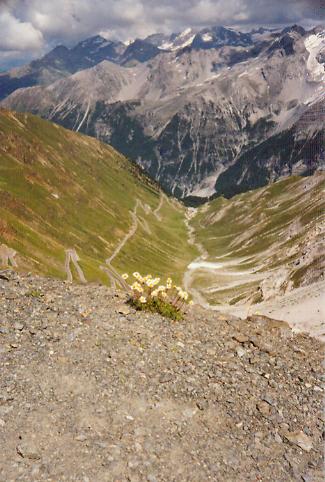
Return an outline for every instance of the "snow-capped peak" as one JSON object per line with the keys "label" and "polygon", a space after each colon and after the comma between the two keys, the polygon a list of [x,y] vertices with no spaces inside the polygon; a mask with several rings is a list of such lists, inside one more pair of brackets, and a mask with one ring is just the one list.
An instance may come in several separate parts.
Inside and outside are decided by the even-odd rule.
{"label": "snow-capped peak", "polygon": [[309,56],[307,62],[307,68],[313,80],[317,81],[321,80],[325,80],[325,76],[324,65],[318,61],[318,57],[321,51],[325,49],[325,31],[324,31],[309,35],[305,40],[305,49],[309,52]]}
{"label": "snow-capped peak", "polygon": [[195,33],[192,28],[187,28],[176,36],[174,35],[171,36],[168,41],[163,42],[159,47],[160,49],[165,50],[175,51],[178,50],[185,48],[187,46],[191,45],[195,36]]}
{"label": "snow-capped peak", "polygon": [[178,37],[180,39],[186,37],[192,33],[192,29],[190,28],[188,28],[186,29],[179,34]]}

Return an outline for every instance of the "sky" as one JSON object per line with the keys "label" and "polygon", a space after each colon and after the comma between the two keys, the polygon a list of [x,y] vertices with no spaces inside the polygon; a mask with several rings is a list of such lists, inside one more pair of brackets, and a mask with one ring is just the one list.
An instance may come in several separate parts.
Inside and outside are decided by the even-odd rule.
{"label": "sky", "polygon": [[58,44],[63,44],[69,47],[86,38],[99,33],[108,38],[125,41],[137,37],[144,37],[152,33],[162,32],[166,33],[177,32],[189,27],[201,28],[213,25],[235,26],[244,30],[256,26],[276,26],[297,23],[310,27],[325,21],[325,0],[0,0],[0,70],[25,63],[34,58],[38,58]]}

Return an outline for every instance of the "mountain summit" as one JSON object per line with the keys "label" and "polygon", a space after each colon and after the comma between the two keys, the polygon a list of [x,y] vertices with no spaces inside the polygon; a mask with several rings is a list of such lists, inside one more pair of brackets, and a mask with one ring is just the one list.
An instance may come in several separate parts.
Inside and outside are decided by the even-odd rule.
{"label": "mountain summit", "polygon": [[0,76],[0,92],[3,98],[2,104],[7,108],[35,113],[71,129],[83,132],[111,144],[138,164],[168,192],[178,197],[223,195],[228,196],[264,185],[281,177],[292,174],[309,174],[323,167],[324,159],[324,89],[325,31],[320,28],[307,31],[295,24],[280,31],[261,29],[246,33],[219,26],[195,31],[191,29],[169,36],[158,34],[133,41],[128,45],[109,41],[99,36],[85,40],[72,49],[59,47],[43,58],[22,69]]}

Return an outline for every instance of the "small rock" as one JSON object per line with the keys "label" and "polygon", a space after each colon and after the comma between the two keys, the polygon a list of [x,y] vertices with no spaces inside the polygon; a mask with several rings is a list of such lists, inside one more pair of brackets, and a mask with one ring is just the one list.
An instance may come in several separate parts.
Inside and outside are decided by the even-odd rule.
{"label": "small rock", "polygon": [[186,408],[183,412],[184,417],[188,418],[192,418],[197,412],[197,409],[193,408]]}
{"label": "small rock", "polygon": [[233,339],[240,343],[244,343],[249,341],[249,337],[241,333],[239,333],[235,335],[234,334]]}
{"label": "small rock", "polygon": [[267,402],[262,400],[263,401],[259,401],[256,405],[257,408],[262,415],[267,416],[269,415],[271,411],[271,407],[270,406]]}
{"label": "small rock", "polygon": [[209,347],[208,349],[207,347],[207,354],[213,356],[216,354],[216,349],[214,348]]}
{"label": "small rock", "polygon": [[318,386],[314,386],[313,390],[317,392],[321,392],[324,390],[322,388]]}
{"label": "small rock", "polygon": [[209,405],[208,400],[201,400],[196,402],[196,406],[201,410],[202,410],[202,411],[207,409]]}
{"label": "small rock", "polygon": [[298,446],[305,451],[309,453],[312,448],[313,444],[312,443],[312,439],[308,436],[302,431],[298,431],[294,432],[289,432],[285,434],[285,437],[289,442]]}
{"label": "small rock", "polygon": [[150,482],[158,482],[158,480],[153,474],[149,474],[147,477],[147,481]]}
{"label": "small rock", "polygon": [[4,420],[0,418],[0,427],[4,427],[5,425],[5,421]]}
{"label": "small rock", "polygon": [[159,381],[161,383],[166,383],[172,380],[173,378],[171,374],[169,373],[165,373],[160,376]]}
{"label": "small rock", "polygon": [[22,331],[24,329],[24,325],[22,323],[16,322],[13,326],[14,330],[18,331]]}
{"label": "small rock", "polygon": [[276,404],[271,395],[267,394],[265,394],[262,399],[264,401],[268,403],[269,405],[273,406],[277,405]]}
{"label": "small rock", "polygon": [[131,312],[129,308],[125,305],[122,305],[117,308],[117,313],[127,316],[125,315],[129,315]]}
{"label": "small rock", "polygon": [[236,352],[238,357],[241,358],[246,354],[246,350],[239,346],[239,347],[236,348]]}
{"label": "small rock", "polygon": [[8,334],[8,329],[4,328],[5,327],[0,327],[0,334],[4,335],[7,334]]}
{"label": "small rock", "polygon": [[87,436],[84,434],[80,434],[76,436],[75,440],[80,441],[78,442],[83,442],[87,440]]}
{"label": "small rock", "polygon": [[25,443],[18,444],[16,448],[17,452],[21,457],[26,458],[33,460],[37,460],[41,459],[41,457],[37,449],[34,445],[33,443],[29,443],[25,442]]}

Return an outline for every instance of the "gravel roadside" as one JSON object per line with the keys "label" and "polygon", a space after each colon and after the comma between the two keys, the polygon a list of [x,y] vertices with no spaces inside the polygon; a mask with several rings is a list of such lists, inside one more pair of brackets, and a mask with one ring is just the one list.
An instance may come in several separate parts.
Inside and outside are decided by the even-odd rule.
{"label": "gravel roadside", "polygon": [[286,324],[257,315],[245,320],[193,307],[183,322],[173,323],[157,315],[135,312],[125,304],[125,295],[102,286],[70,284],[56,280],[7,272],[9,280],[0,279],[0,481],[78,481],[82,482],[239,481],[294,481],[317,482],[322,480],[323,395],[322,382],[323,343],[304,334],[294,334]]}

